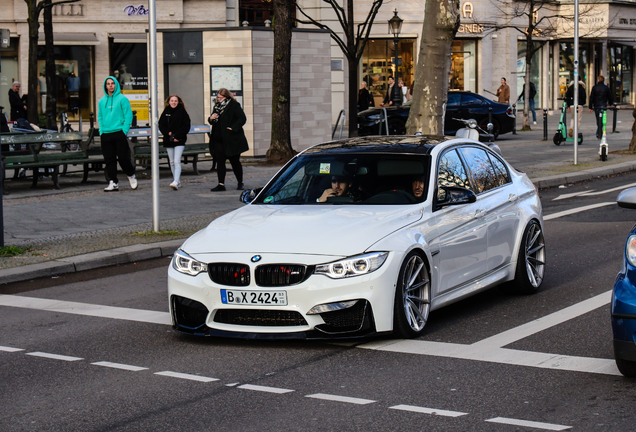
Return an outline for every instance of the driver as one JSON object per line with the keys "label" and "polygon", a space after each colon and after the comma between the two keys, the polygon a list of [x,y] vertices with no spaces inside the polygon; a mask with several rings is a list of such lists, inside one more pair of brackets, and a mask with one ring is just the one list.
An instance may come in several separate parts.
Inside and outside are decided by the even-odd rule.
{"label": "driver", "polygon": [[412,190],[413,194],[416,199],[417,202],[420,202],[424,200],[424,195],[423,197],[425,183],[425,179],[424,176],[420,175],[421,176],[415,176],[412,181]]}
{"label": "driver", "polygon": [[326,189],[322,194],[317,200],[317,202],[326,202],[329,197],[339,197],[352,196],[350,192],[350,188],[352,187],[352,180],[345,176],[338,176],[334,175],[331,179],[331,188]]}

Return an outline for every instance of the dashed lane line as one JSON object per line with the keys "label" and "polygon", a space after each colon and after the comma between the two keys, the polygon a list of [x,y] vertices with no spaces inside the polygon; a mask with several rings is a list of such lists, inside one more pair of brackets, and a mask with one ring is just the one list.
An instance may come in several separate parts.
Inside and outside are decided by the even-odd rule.
{"label": "dashed lane line", "polygon": [[611,205],[616,205],[616,202],[602,202],[604,203],[599,203],[586,206],[579,207],[563,211],[548,215],[544,215],[543,219],[546,221],[578,213],[585,211],[603,207]]}
{"label": "dashed lane line", "polygon": [[294,392],[294,390],[280,388],[263,386],[246,384],[236,387],[238,388],[248,390],[264,392],[279,394]]}
{"label": "dashed lane line", "polygon": [[304,397],[310,398],[324,400],[340,402],[347,403],[362,405],[373,403],[377,401],[371,400],[351,397],[335,395],[319,393],[315,394],[307,395]]}
{"label": "dashed lane line", "polygon": [[44,358],[46,358],[65,361],[76,361],[83,360],[83,358],[74,357],[54,354],[41,352],[28,352],[30,353],[26,353],[26,355]]}
{"label": "dashed lane line", "polygon": [[487,422],[520,426],[537,429],[547,430],[554,431],[561,431],[573,428],[569,426],[531,421],[508,418],[500,417],[484,420]]}
{"label": "dashed lane line", "polygon": [[156,371],[155,375],[165,376],[170,377],[189,380],[201,382],[210,382],[217,381],[220,379],[197,375],[167,371],[157,372]]}
{"label": "dashed lane line", "polygon": [[93,365],[106,367],[118,369],[122,370],[135,371],[139,371],[146,370],[149,368],[124,364],[101,361],[102,362],[98,362],[90,363]]}
{"label": "dashed lane line", "polygon": [[395,405],[388,408],[397,410],[414,412],[419,413],[449,417],[458,417],[468,415],[468,413],[452,411],[430,408],[408,405]]}
{"label": "dashed lane line", "polygon": [[24,351],[25,349],[10,347],[0,346],[0,351],[7,352],[13,352]]}

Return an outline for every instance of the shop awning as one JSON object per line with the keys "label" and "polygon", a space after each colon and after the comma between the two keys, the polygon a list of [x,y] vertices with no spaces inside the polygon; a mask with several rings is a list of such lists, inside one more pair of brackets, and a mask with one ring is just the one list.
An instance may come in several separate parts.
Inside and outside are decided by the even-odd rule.
{"label": "shop awning", "polygon": [[[95,33],[54,33],[54,45],[99,45],[100,43]],[[39,33],[38,38],[38,45],[45,45],[45,38],[44,33]]]}
{"label": "shop awning", "polygon": [[112,33],[108,35],[113,39],[113,43],[147,43],[147,33]]}

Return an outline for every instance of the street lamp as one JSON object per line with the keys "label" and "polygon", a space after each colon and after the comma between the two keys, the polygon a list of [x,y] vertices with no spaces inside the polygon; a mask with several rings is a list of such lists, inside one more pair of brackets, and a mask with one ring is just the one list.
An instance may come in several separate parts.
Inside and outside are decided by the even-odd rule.
{"label": "street lamp", "polygon": [[[397,86],[399,81],[398,53],[398,48],[399,36],[403,22],[403,21],[398,15],[397,9],[394,10],[394,15],[388,22],[389,34],[393,34],[394,38],[395,58],[394,65],[395,63],[395,86]],[[393,103],[395,105],[401,105],[401,101],[402,97],[401,92],[395,92],[394,90],[392,97],[394,98]]]}

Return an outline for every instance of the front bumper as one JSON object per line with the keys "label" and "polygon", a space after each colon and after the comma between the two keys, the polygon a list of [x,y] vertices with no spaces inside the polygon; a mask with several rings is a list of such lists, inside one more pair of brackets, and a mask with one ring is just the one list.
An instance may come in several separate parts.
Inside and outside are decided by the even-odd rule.
{"label": "front bumper", "polygon": [[636,283],[636,269],[626,264],[628,268],[617,275],[611,302],[611,318],[614,341],[614,349],[616,357],[630,361],[636,361]]}

